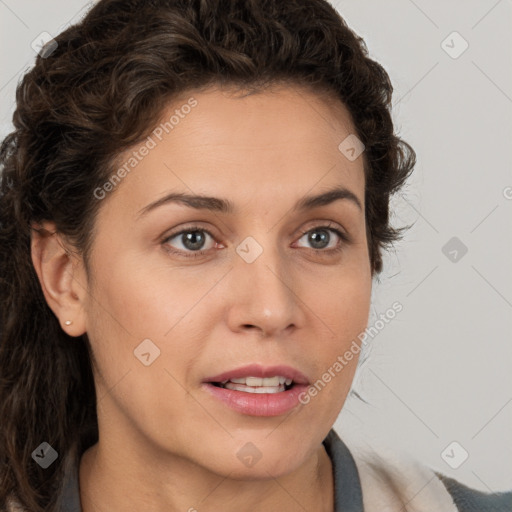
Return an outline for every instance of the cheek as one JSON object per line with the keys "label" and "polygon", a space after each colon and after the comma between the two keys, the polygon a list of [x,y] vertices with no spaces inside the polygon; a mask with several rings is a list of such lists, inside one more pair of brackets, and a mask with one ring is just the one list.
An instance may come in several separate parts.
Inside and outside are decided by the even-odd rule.
{"label": "cheek", "polygon": [[212,302],[206,294],[222,276],[222,272],[197,272],[164,265],[151,265],[140,257],[117,257],[115,265],[105,263],[97,273],[97,285],[93,291],[94,299],[91,303],[92,312],[89,333],[98,364],[104,371],[105,380],[114,381],[130,368],[139,369],[141,362],[138,358],[138,352],[145,353],[150,352],[150,361],[156,353],[157,358],[151,366],[166,368],[174,374],[181,373],[194,362],[202,351],[212,329],[211,325],[219,317],[211,314]]}
{"label": "cheek", "polygon": [[[122,411],[122,415],[129,418],[143,430],[150,431],[153,438],[164,439],[170,442],[174,435],[169,428],[169,422],[178,421],[185,411],[200,424],[204,419],[204,411],[192,397],[183,392],[187,384],[187,369],[194,366],[202,353],[211,328],[206,323],[210,321],[199,298],[216,282],[214,278],[205,279],[202,285],[198,286],[198,279],[186,279],[175,269],[146,270],[142,264],[118,260],[116,266],[108,275],[99,273],[92,303],[90,339],[98,366],[97,373],[98,397],[106,397],[102,404],[106,416],[112,424],[123,424],[116,411]],[[198,315],[202,316],[203,322],[197,322]]]}
{"label": "cheek", "polygon": [[[360,350],[361,340],[360,335],[366,330],[369,314],[372,284],[370,272],[358,264],[351,267],[346,267],[330,279],[326,285],[313,287],[309,284],[303,289],[308,290],[308,298],[304,301],[312,305],[313,315],[316,334],[312,333],[314,339],[322,340],[317,351],[318,364],[316,377],[322,381],[318,386],[321,391],[322,399],[337,405],[333,410],[341,407],[349,391],[357,367]],[[326,409],[327,415],[331,413]],[[335,419],[337,413],[333,412]]]}
{"label": "cheek", "polygon": [[318,318],[322,321],[328,337],[339,344],[349,341],[365,329],[367,324],[371,299],[372,282],[369,267],[360,264],[340,266],[339,271],[326,273],[322,277],[318,274],[311,279],[303,280],[302,293],[304,302]]}
{"label": "cheek", "polygon": [[102,286],[96,291],[98,302],[103,301],[109,308],[105,308],[111,316],[110,323],[114,324],[115,329],[123,328],[137,338],[153,336],[162,337],[187,315],[199,301],[206,290],[215,283],[215,275],[195,273],[182,269],[165,265],[151,266],[147,259],[140,257],[134,257],[117,260],[111,271],[101,277]]}

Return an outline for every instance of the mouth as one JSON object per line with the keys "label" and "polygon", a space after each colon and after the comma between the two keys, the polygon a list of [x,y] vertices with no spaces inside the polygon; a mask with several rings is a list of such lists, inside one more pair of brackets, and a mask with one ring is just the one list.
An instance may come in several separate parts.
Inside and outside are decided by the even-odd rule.
{"label": "mouth", "polygon": [[296,369],[284,365],[268,367],[253,364],[233,370],[203,380],[203,388],[213,397],[236,412],[252,416],[278,416],[291,411],[301,403],[300,397],[307,389],[309,381],[305,375]]}

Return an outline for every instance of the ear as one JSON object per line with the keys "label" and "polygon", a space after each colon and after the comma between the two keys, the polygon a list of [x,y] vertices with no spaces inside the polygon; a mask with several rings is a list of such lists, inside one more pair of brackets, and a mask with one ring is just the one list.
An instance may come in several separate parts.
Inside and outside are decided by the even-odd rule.
{"label": "ear", "polygon": [[56,232],[56,227],[53,222],[46,221],[32,225],[31,238],[31,257],[36,272],[46,301],[59,320],[63,330],[71,336],[80,336],[86,332],[86,321],[85,300],[87,296],[87,281],[82,259],[75,255],[67,245],[62,235]]}

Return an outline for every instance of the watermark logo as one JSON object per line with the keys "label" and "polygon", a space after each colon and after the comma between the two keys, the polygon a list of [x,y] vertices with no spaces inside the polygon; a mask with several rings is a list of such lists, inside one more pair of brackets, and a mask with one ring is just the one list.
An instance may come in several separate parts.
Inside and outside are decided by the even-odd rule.
{"label": "watermark logo", "polygon": [[31,46],[36,53],[43,58],[48,58],[55,50],[58,46],[58,44],[54,38],[47,32],[43,31],[32,41]]}
{"label": "watermark logo", "polygon": [[238,459],[247,467],[251,468],[262,458],[262,454],[260,450],[251,442],[247,442],[237,453]]}
{"label": "watermark logo", "polygon": [[237,247],[236,250],[237,254],[249,264],[253,262],[262,254],[263,250],[261,246],[253,237],[249,236],[242,241]]}
{"label": "watermark logo", "polygon": [[454,263],[458,263],[466,254],[468,251],[468,247],[457,237],[453,237],[442,247],[441,251],[448,259]]}
{"label": "watermark logo", "polygon": [[38,464],[44,469],[48,468],[58,457],[58,454],[49,443],[43,442],[33,451],[31,455],[34,461]]}
{"label": "watermark logo", "polygon": [[161,352],[157,345],[149,339],[144,339],[134,350],[134,354],[141,363],[146,366],[150,366],[160,355]]}
{"label": "watermark logo", "polygon": [[341,153],[350,161],[354,161],[365,151],[365,146],[361,140],[354,134],[350,134],[339,144],[338,148]]}
{"label": "watermark logo", "polygon": [[453,469],[457,469],[469,458],[469,454],[461,444],[456,441],[452,441],[441,453],[441,458]]}
{"label": "watermark logo", "polygon": [[458,31],[452,31],[441,43],[441,48],[453,59],[457,59],[469,48],[469,44]]}

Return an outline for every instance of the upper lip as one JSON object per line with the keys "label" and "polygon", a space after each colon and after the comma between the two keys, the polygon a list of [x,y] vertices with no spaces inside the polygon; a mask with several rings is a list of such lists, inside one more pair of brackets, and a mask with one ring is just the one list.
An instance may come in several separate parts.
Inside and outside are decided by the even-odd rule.
{"label": "upper lip", "polygon": [[263,378],[268,377],[281,376],[292,380],[294,383],[307,385],[309,382],[308,378],[301,372],[298,369],[285,365],[262,366],[258,364],[250,364],[248,365],[224,372],[220,374],[204,379],[204,382],[221,382],[229,380],[233,378],[241,378],[250,376]]}

